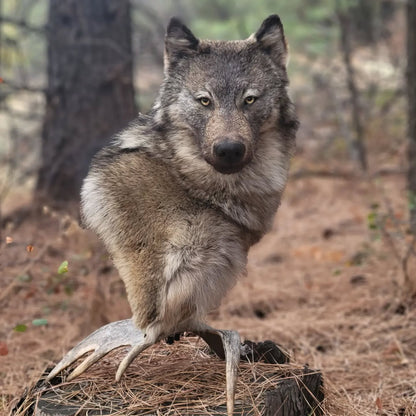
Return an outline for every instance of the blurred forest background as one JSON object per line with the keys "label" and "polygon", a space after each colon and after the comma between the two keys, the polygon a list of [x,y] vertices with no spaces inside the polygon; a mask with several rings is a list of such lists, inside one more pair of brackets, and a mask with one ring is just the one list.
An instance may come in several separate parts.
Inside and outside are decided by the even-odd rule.
{"label": "blurred forest background", "polygon": [[[36,273],[34,264],[49,256],[57,264],[69,256],[70,248],[77,244],[61,238],[71,229],[73,217],[77,215],[80,186],[92,156],[139,111],[148,112],[163,79],[163,43],[166,25],[172,15],[180,17],[198,38],[241,39],[256,31],[265,17],[275,12],[281,16],[290,48],[289,77],[291,82],[290,89],[301,122],[297,152],[292,164],[287,201],[298,217],[288,217],[302,242],[306,241],[310,223],[302,223],[316,198],[316,215],[334,223],[322,225],[316,239],[335,244],[334,236],[340,235],[339,251],[306,250],[294,249],[295,257],[310,256],[316,261],[332,262],[330,275],[342,275],[345,267],[369,267],[381,271],[390,269],[370,262],[369,258],[387,260],[392,267],[386,282],[383,305],[396,305],[392,313],[402,315],[413,309],[416,286],[416,2],[412,0],[233,0],[0,0],[0,249],[3,253],[0,266],[1,301],[8,305],[11,299],[23,293],[24,302],[40,295],[34,284],[38,278],[45,292],[70,297],[81,285],[74,276],[64,281],[45,266]],[[57,223],[54,244],[48,243],[31,228],[27,233],[16,231],[26,223],[43,216]],[[10,341],[19,330],[19,322],[32,322],[28,311],[18,322],[9,317],[0,332],[0,356],[11,348],[1,344],[2,338]],[[416,393],[414,389],[406,396],[413,404],[391,406],[396,413],[382,413],[383,405],[378,402],[374,408],[379,414],[414,415]],[[393,351],[407,352],[409,374],[415,369],[416,337],[408,338]],[[119,315],[109,313],[103,318],[95,300],[90,309],[98,308],[83,333]],[[37,326],[52,325],[50,300],[46,308],[36,310]],[[371,280],[361,269],[348,277],[350,284],[360,286]],[[272,312],[262,302],[253,309],[254,319]],[[107,260],[95,274],[106,275],[112,267]],[[352,219],[337,223],[347,205]],[[351,229],[351,241],[343,233],[356,221],[361,229]],[[80,264],[76,267],[82,276],[88,276],[89,271]],[[380,393],[374,388],[369,399],[373,404]],[[309,291],[310,279],[306,271],[302,278]],[[13,254],[20,244],[25,247],[24,254]],[[327,214],[327,203],[339,210]],[[44,356],[44,361],[60,354],[54,352]],[[20,385],[9,373],[9,383]],[[83,261],[92,263],[90,251]],[[72,301],[65,300],[64,313]],[[357,243],[358,232],[365,241]],[[72,262],[82,261],[77,253]],[[385,247],[375,249],[373,243]],[[231,309],[226,307],[223,318]],[[353,200],[357,207],[349,207]],[[367,414],[361,409],[356,414]]]}
{"label": "blurred forest background", "polygon": [[[335,161],[339,171],[344,171],[351,159],[356,162],[353,171],[375,172],[403,168],[403,161],[395,157],[407,149],[406,38],[406,2],[395,0],[317,0],[306,2],[300,0],[275,2],[266,0],[256,3],[247,0],[230,2],[221,0],[195,2],[184,0],[158,1],[135,0],[131,2],[103,0],[50,2],[40,0],[0,0],[0,71],[2,78],[0,97],[1,136],[0,157],[2,180],[0,198],[2,202],[11,188],[36,189],[37,197],[52,203],[77,200],[81,181],[85,175],[92,155],[135,115],[138,109],[143,112],[149,110],[162,79],[164,29],[170,16],[178,15],[191,25],[195,33],[202,38],[229,39],[245,38],[254,31],[265,16],[277,12],[281,14],[292,50],[289,71],[292,82],[292,92],[302,123],[299,139],[299,153],[308,152],[310,162],[324,162],[332,168]],[[409,203],[415,205],[415,196],[409,193]]]}
{"label": "blurred forest background", "polygon": [[[290,65],[291,89],[302,123],[298,144],[298,153],[307,153],[310,164],[324,164],[328,172],[358,174],[362,171],[375,172],[404,169],[407,144],[406,69],[406,2],[398,0],[315,0],[307,2],[301,0],[252,2],[248,0],[236,1],[145,0],[121,1],[100,0],[51,2],[48,22],[48,0],[0,0],[0,71],[2,79],[0,94],[0,159],[1,177],[0,200],[2,204],[9,191],[21,188],[27,196],[32,189],[51,203],[76,200],[91,157],[101,147],[139,111],[146,112],[151,106],[163,77],[163,41],[166,23],[172,15],[180,16],[201,38],[236,39],[248,37],[267,15],[278,12],[282,17],[291,49]],[[300,168],[295,161],[294,171],[299,173]],[[408,200],[414,205],[414,195]]]}

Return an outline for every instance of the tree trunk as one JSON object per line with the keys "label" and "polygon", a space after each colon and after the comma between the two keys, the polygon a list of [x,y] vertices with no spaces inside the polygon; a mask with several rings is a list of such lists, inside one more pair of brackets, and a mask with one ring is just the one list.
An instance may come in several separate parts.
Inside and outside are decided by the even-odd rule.
{"label": "tree trunk", "polygon": [[336,12],[340,24],[341,50],[342,48],[343,59],[347,75],[347,84],[350,95],[351,105],[351,112],[352,122],[355,132],[355,138],[352,140],[350,150],[353,159],[358,162],[363,171],[367,171],[367,153],[364,141],[364,131],[360,115],[361,111],[359,101],[359,94],[356,84],[355,73],[352,61],[351,32],[351,23],[348,11],[343,10],[340,1],[338,0]]}
{"label": "tree trunk", "polygon": [[408,172],[408,186],[409,198],[410,220],[410,227],[412,232],[416,237],[416,24],[416,0],[408,0],[407,9],[407,80],[408,102],[408,136],[409,140],[408,149],[408,161],[409,165]]}
{"label": "tree trunk", "polygon": [[132,74],[131,30],[129,0],[51,0],[49,8],[48,35],[48,86],[46,96],[46,112],[44,123],[42,141],[42,160],[36,189],[38,200],[55,205],[78,200],[82,180],[86,176],[91,158],[119,130],[136,115]]}

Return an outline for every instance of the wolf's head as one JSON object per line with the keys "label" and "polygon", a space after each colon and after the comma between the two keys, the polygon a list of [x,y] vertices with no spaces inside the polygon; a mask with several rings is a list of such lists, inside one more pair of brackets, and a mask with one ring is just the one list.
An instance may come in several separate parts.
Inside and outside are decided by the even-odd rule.
{"label": "wolf's head", "polygon": [[[284,142],[287,130],[294,129],[288,136],[294,136],[297,124],[286,89],[288,83],[286,71],[287,46],[281,21],[277,15],[272,15],[265,20],[258,31],[246,40],[236,41],[205,41],[197,39],[187,27],[174,17],[170,22],[167,31],[165,45],[165,81],[155,107],[157,116],[162,124],[172,126],[178,131],[185,130],[195,140],[192,144],[196,154],[220,173],[227,174],[239,172],[254,158],[260,135],[269,130],[280,130],[279,138]],[[290,147],[288,142],[286,148]]]}

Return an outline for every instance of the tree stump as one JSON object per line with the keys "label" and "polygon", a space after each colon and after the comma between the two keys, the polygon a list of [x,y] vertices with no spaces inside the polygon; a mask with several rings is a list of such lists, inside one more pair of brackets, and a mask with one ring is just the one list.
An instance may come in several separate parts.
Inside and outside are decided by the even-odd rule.
{"label": "tree stump", "polygon": [[[202,356],[201,348],[193,344],[189,355],[189,349],[178,348],[172,352],[166,350],[163,345],[158,348],[164,352],[151,363],[147,361],[154,355],[137,359],[137,367],[133,366],[128,377],[120,383],[114,383],[114,367],[119,361],[119,357],[111,357],[94,365],[100,371],[98,375],[91,370],[70,383],[64,381],[65,377],[57,376],[50,383],[43,381],[50,369],[39,379],[36,385],[26,391],[11,411],[12,416],[45,416],[108,415],[116,413],[126,415],[154,415],[158,414],[175,415],[226,415],[224,387],[217,380],[225,381],[225,372],[224,363],[216,357],[209,355]],[[324,398],[322,374],[307,367],[300,367],[289,363],[289,355],[271,341],[256,343],[247,340],[243,345],[245,350],[240,367],[240,377],[242,383],[237,386],[235,409],[235,415],[297,416],[322,415],[321,404]],[[149,405],[148,400],[158,388],[167,392],[156,405]],[[140,381],[151,386],[150,394],[143,393]],[[133,395],[138,400],[134,408],[130,405]],[[190,388],[190,393],[180,394],[192,385],[200,388]],[[175,374],[171,384],[167,379],[171,373]],[[159,373],[159,377],[149,374],[154,370]],[[194,366],[186,366],[192,360]]]}

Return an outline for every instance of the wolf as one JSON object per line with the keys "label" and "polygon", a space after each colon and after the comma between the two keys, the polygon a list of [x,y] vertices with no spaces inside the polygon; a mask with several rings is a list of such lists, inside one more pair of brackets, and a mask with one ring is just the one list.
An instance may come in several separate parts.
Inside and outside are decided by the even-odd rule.
{"label": "wolf", "polygon": [[[248,251],[270,228],[286,184],[298,123],[293,104],[288,94],[288,78],[286,69],[288,49],[281,20],[277,15],[270,15],[257,31],[246,40],[228,41],[199,40],[179,19],[171,18],[165,40],[164,81],[152,110],[146,115],[140,115],[105,148],[96,155],[81,190],[82,217],[86,226],[96,232],[104,242],[125,285],[133,316],[131,321],[110,324],[98,331],[52,372],[52,376],[68,365],[90,346],[97,351],[72,374],[77,375],[110,350],[120,345],[131,344],[133,348],[119,367],[117,380],[139,352],[161,339],[187,331],[200,334],[220,356],[226,356],[240,341],[231,332],[214,330],[205,323],[207,313],[219,306],[221,299],[245,271]],[[233,383],[227,379],[227,392],[228,413],[232,412]],[[227,372],[235,373],[235,361],[227,368]],[[223,343],[222,348],[216,340],[219,335]],[[135,339],[126,341],[126,334]]]}

